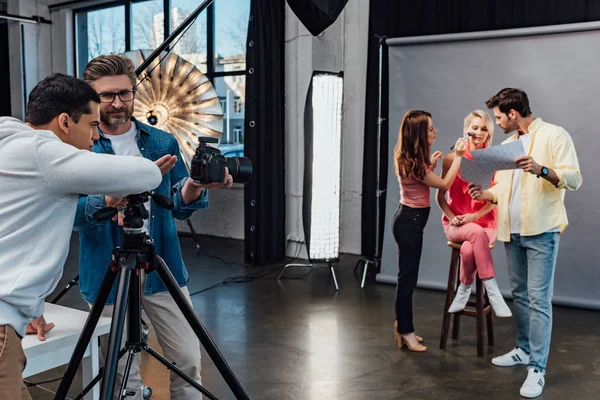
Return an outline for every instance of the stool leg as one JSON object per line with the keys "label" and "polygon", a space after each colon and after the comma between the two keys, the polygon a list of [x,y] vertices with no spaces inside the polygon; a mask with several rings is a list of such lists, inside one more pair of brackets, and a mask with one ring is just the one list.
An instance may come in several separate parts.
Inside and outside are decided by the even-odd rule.
{"label": "stool leg", "polygon": [[477,275],[476,282],[476,288],[477,292],[476,297],[476,314],[477,354],[480,358],[484,356],[484,323],[485,319],[484,310],[484,290],[482,282]]}
{"label": "stool leg", "polygon": [[[454,340],[458,339],[460,327],[460,322],[461,314],[460,312],[454,314],[453,323],[453,328],[452,337]],[[457,289],[460,285],[460,269],[462,268],[460,256],[458,258],[457,264],[456,283],[456,284]],[[459,254],[460,255],[460,251]]]}
{"label": "stool leg", "polygon": [[[486,316],[487,321],[487,325],[488,345],[493,347],[494,343],[494,324],[493,319],[492,310],[490,309]],[[485,297],[486,301],[486,309],[489,305],[489,300],[487,297],[487,293]]]}
{"label": "stool leg", "polygon": [[451,316],[448,310],[453,300],[454,296],[455,286],[455,282],[457,271],[460,252],[456,249],[452,249],[450,266],[449,271],[448,283],[446,297],[443,314],[443,319],[440,342],[440,349],[444,350],[446,346],[450,325],[450,318]]}
{"label": "stool leg", "polygon": [[454,316],[452,338],[453,339],[455,340],[458,339],[460,326],[460,313],[455,313]]}

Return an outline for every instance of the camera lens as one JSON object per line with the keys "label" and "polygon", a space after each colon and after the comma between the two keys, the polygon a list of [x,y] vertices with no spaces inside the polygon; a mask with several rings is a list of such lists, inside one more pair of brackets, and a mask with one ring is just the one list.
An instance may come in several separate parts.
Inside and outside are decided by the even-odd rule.
{"label": "camera lens", "polygon": [[234,182],[239,183],[246,184],[250,182],[252,175],[253,167],[250,159],[246,157],[229,157],[231,158],[226,158],[227,162],[227,166],[229,173],[232,177]]}

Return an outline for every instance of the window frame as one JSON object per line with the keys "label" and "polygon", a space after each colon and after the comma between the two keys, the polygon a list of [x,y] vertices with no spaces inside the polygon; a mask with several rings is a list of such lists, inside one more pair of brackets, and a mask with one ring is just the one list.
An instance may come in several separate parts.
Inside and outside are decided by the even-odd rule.
{"label": "window frame", "polygon": [[[77,17],[78,13],[97,11],[118,6],[125,6],[125,14],[124,18],[125,30],[125,51],[131,51],[132,40],[131,5],[134,3],[140,3],[150,0],[116,0],[110,2],[73,9],[73,39],[74,63],[74,68],[78,77],[83,72],[78,70],[78,61],[79,55],[77,51],[78,43],[80,39],[78,36]],[[205,74],[214,86],[214,78],[220,77],[246,75],[246,69],[216,72],[214,60],[215,40],[216,35],[215,28],[215,4],[214,2],[203,12],[207,12],[207,73]],[[164,26],[165,35],[163,41],[172,31],[170,22],[172,2],[171,0],[163,0]]]}
{"label": "window frame", "polygon": [[[149,0],[117,0],[112,1],[83,7],[73,7],[73,55],[74,69],[76,76],[80,77],[83,71],[79,71],[79,59],[78,46],[80,38],[78,36],[77,16],[81,13],[85,13],[120,6],[124,6],[125,41],[125,53],[132,50],[133,23],[131,23],[132,15],[132,4],[139,3]],[[216,34],[215,11],[215,1],[202,12],[206,13],[206,26],[207,72],[204,74],[215,88],[215,78],[222,78],[232,76],[246,76],[246,62],[243,69],[227,71],[215,71],[215,46]],[[172,32],[171,20],[172,0],[163,0],[164,26],[164,34],[162,43]],[[245,122],[245,107],[246,99],[240,99],[241,103],[239,105],[240,111],[231,113],[233,115],[242,115]],[[225,119],[230,110],[223,109],[223,116]],[[230,109],[234,109],[233,104],[230,104]],[[242,127],[242,135],[244,130]]]}

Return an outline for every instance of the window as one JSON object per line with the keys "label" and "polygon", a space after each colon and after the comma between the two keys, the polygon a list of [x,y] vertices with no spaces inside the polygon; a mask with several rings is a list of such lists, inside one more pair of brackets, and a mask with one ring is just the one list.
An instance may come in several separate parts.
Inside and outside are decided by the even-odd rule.
{"label": "window", "polygon": [[163,42],[165,37],[164,32],[164,23],[163,0],[151,0],[149,1],[142,1],[131,4],[131,15],[132,27],[131,49],[135,50],[139,49],[143,50],[154,49]]}
{"label": "window", "polygon": [[[229,0],[215,2],[215,21],[214,44],[214,58],[225,60],[224,66],[229,64],[231,68],[224,68],[223,71],[245,71],[245,56],[250,5],[250,0]],[[233,62],[227,62],[230,58]],[[234,70],[231,66],[236,68]]]}
{"label": "window", "polygon": [[[218,94],[223,113],[223,143],[243,143],[244,131],[246,48],[248,23],[251,0],[223,0],[212,3],[172,44],[172,53],[178,55],[193,64],[211,80]],[[77,62],[77,75],[81,75],[87,63],[97,55],[136,50],[154,50],[203,3],[197,0],[115,0],[110,6],[102,5],[74,10],[76,28]]]}
{"label": "window", "polygon": [[233,138],[234,142],[232,143],[243,143],[242,131],[242,127],[240,126],[236,126],[233,130]]}
{"label": "window", "polygon": [[[210,6],[199,15],[194,23],[187,29],[173,49],[173,53],[182,57],[196,66],[201,71],[207,75],[208,70],[207,49],[208,43],[207,39],[208,35],[207,16],[213,6]],[[171,32],[182,24],[189,15],[198,7],[201,2],[197,0],[171,0],[170,14],[171,26]]]}
{"label": "window", "polygon": [[[223,135],[220,143],[238,143],[243,144],[244,131],[245,109],[245,75],[228,75],[230,76],[217,77],[213,79],[215,89],[220,97],[223,108]],[[239,131],[235,132],[236,128]]]}
{"label": "window", "polygon": [[237,114],[241,113],[242,105],[242,104],[241,100],[239,96],[235,96],[234,103],[234,112]]}
{"label": "window", "polygon": [[224,116],[226,115],[228,111],[227,108],[227,102],[226,98],[222,97],[219,97],[220,101],[221,108]]}
{"label": "window", "polygon": [[85,67],[90,60],[100,55],[115,52],[125,52],[125,6],[117,6],[75,13],[75,19],[76,27],[77,55],[76,57],[79,77],[81,75]]}

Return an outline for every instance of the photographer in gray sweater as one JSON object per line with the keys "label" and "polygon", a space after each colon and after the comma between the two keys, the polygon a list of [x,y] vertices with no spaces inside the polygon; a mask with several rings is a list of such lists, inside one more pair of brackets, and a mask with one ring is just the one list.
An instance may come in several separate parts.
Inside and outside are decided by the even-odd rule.
{"label": "photographer in gray sweater", "polygon": [[103,194],[119,197],[155,189],[161,182],[162,176],[158,166],[145,158],[96,154],[90,151],[93,141],[98,140],[99,108],[100,100],[96,92],[84,81],[62,74],[55,74],[41,81],[30,93],[25,123],[10,117],[0,117],[0,398],[5,400],[30,398],[22,382],[21,374],[26,363],[20,340],[26,333],[37,333],[40,340],[44,340],[45,334],[53,325],[45,322],[43,318],[44,298],[54,290],[61,276],[69,245],[79,194]]}

